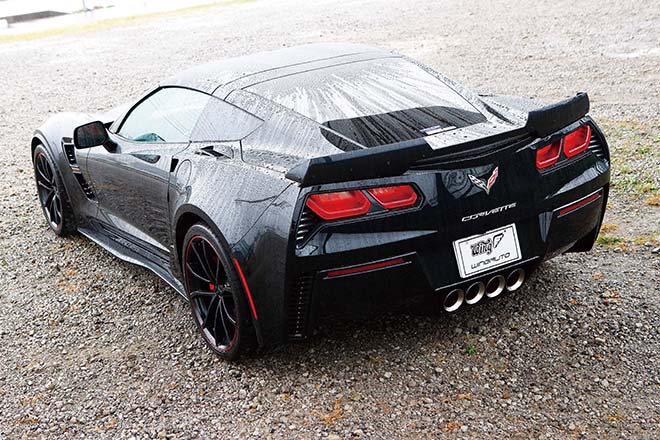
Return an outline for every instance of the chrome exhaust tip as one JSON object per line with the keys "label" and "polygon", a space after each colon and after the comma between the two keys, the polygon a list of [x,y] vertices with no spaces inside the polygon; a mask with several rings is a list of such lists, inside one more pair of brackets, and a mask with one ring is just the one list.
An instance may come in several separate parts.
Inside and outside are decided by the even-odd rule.
{"label": "chrome exhaust tip", "polygon": [[500,295],[504,291],[506,283],[504,276],[498,275],[491,278],[487,283],[485,287],[485,293],[488,298],[494,298]]}
{"label": "chrome exhaust tip", "polygon": [[523,268],[519,268],[514,270],[507,276],[506,281],[506,289],[509,291],[515,291],[521,287],[525,280],[525,272]]}
{"label": "chrome exhaust tip", "polygon": [[465,302],[471,305],[475,304],[480,301],[483,297],[486,291],[486,287],[484,283],[480,281],[471,284],[465,291]]}
{"label": "chrome exhaust tip", "polygon": [[445,297],[443,301],[443,307],[445,311],[450,312],[456,311],[462,304],[464,300],[465,295],[463,289],[454,289],[448,293]]}

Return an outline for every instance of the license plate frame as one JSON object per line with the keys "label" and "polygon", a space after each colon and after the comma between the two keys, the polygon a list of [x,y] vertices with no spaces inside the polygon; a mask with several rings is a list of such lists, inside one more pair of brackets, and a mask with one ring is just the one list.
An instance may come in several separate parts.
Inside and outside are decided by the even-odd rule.
{"label": "license plate frame", "polygon": [[489,231],[482,234],[477,234],[454,241],[453,245],[455,257],[460,277],[465,278],[513,263],[522,259],[516,224],[512,223]]}

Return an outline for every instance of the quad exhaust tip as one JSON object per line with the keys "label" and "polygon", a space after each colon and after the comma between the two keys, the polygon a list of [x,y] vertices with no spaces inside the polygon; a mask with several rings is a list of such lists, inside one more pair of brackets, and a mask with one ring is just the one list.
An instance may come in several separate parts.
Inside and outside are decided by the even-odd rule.
{"label": "quad exhaust tip", "polygon": [[526,275],[524,269],[520,268],[514,270],[507,276],[506,281],[506,289],[509,291],[514,291],[520,288],[524,282]]}
{"label": "quad exhaust tip", "polygon": [[471,305],[475,304],[482,300],[484,296],[490,298],[494,298],[498,296],[506,290],[512,292],[518,290],[523,284],[526,278],[526,274],[525,270],[521,268],[516,268],[506,276],[502,275],[493,276],[485,283],[482,281],[476,281],[469,285],[465,290],[458,288],[453,289],[444,297],[443,304],[444,310],[448,312],[454,312],[464,303]]}
{"label": "quad exhaust tip", "polygon": [[488,298],[494,298],[500,295],[504,291],[506,283],[504,276],[500,275],[496,275],[489,280],[486,284],[485,289],[485,293]]}
{"label": "quad exhaust tip", "polygon": [[480,281],[471,284],[465,291],[465,303],[472,305],[478,303],[483,297],[486,291],[486,287],[484,283]]}
{"label": "quad exhaust tip", "polygon": [[461,289],[454,289],[448,293],[445,297],[443,303],[443,307],[445,311],[449,312],[453,312],[457,310],[461,306],[463,302],[465,297],[465,292]]}

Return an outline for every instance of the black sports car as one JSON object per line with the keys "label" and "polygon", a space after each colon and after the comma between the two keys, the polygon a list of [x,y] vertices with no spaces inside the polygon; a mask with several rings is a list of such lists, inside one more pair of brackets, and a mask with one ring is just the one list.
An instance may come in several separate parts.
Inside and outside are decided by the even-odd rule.
{"label": "black sports car", "polygon": [[263,347],[305,337],[323,312],[349,311],[361,314],[383,304],[392,305],[431,294],[447,312],[520,288],[532,268],[560,253],[590,250],[597,236],[606,205],[610,173],[609,152],[603,133],[588,115],[589,101],[585,93],[547,107],[523,98],[477,95],[434,71],[400,55],[361,45],[326,44],[284,49],[207,64],[168,79],[131,104],[102,115],[66,113],[54,116],[35,132],[31,145],[39,198],[50,227],[58,236],[79,232],[122,259],[150,268],[189,300],[194,319],[208,345],[224,358],[233,358],[254,338]]}

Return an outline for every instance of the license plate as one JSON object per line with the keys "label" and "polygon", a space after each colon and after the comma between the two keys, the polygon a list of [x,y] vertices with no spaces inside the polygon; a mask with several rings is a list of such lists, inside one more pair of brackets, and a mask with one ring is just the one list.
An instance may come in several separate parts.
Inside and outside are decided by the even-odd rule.
{"label": "license plate", "polygon": [[466,278],[475,274],[481,273],[522,259],[515,223],[507,226],[493,230],[481,235],[477,235],[458,240],[453,242],[454,249],[459,271],[461,278]]}

